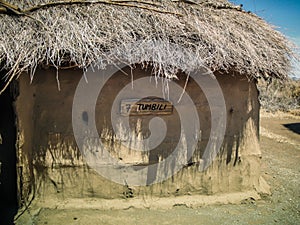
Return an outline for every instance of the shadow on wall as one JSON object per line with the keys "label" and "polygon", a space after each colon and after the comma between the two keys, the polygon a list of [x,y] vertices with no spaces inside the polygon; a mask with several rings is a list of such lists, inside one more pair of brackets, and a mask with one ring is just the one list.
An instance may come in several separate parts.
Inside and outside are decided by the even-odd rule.
{"label": "shadow on wall", "polygon": [[295,133],[300,134],[300,123],[293,123],[289,124],[283,124],[283,126]]}

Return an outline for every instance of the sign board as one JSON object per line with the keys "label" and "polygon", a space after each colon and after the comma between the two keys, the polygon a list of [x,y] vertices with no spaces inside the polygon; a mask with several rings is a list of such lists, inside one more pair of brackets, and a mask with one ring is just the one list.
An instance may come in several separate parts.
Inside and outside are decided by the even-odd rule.
{"label": "sign board", "polygon": [[120,110],[121,108],[121,115],[125,116],[138,115],[169,115],[173,113],[173,107],[172,103],[161,98],[153,97],[147,97],[149,98],[139,99],[130,99],[122,100]]}

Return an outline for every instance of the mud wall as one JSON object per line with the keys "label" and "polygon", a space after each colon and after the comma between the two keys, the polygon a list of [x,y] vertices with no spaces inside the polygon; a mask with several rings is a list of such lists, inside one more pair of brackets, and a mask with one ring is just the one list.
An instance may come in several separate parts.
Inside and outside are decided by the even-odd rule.
{"label": "mud wall", "polygon": [[[68,70],[58,71],[60,89],[59,91],[55,69],[38,70],[32,83],[28,75],[24,74],[19,80],[20,94],[16,103],[16,108],[18,120],[18,165],[19,191],[21,198],[27,201],[34,196],[46,202],[47,198],[57,199],[97,197],[102,198],[124,198],[145,195],[165,196],[197,193],[198,194],[210,194],[252,190],[259,187],[260,169],[260,152],[258,140],[259,114],[258,92],[254,81],[248,81],[246,77],[238,75],[216,74],[217,79],[223,91],[227,109],[227,127],[222,149],[212,165],[204,172],[200,172],[201,157],[209,138],[211,119],[209,106],[204,94],[194,81],[189,81],[186,89],[196,105],[201,125],[201,139],[192,158],[186,157],[186,164],[182,170],[164,182],[144,187],[130,187],[126,184],[116,184],[101,176],[86,164],[86,161],[79,150],[74,138],[72,126],[72,107],[74,94],[78,83],[82,76],[82,70]],[[160,116],[166,123],[168,130],[165,140],[154,152],[144,154],[122,146],[121,141],[115,137],[110,120],[112,103],[120,90],[132,80],[131,73],[135,79],[151,75],[151,70],[145,71],[139,68],[132,70],[126,68],[124,73],[120,72],[111,77],[98,97],[96,109],[96,123],[101,139],[114,157],[125,163],[147,165],[162,160],[170,154],[174,148],[180,135],[180,122],[176,113]],[[148,129],[147,124],[152,116],[137,116],[130,119],[130,123],[137,135],[147,136]],[[185,76],[181,74],[181,79],[177,82],[182,88],[185,84]],[[93,148],[93,140],[89,140],[87,148]]]}

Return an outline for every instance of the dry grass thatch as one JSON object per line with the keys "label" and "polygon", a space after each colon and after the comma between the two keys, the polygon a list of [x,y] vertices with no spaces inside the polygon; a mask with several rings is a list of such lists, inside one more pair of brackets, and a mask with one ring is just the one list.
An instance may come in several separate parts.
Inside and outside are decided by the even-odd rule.
{"label": "dry grass thatch", "polygon": [[[86,69],[92,62],[99,61],[102,68],[117,59],[129,64],[136,63],[151,63],[160,75],[170,77],[179,69],[188,72],[206,65],[214,71],[218,70],[225,71],[233,70],[253,78],[271,76],[281,78],[286,77],[290,66],[289,59],[293,55],[287,40],[264,21],[251,13],[246,12],[224,0],[169,0],[155,1],[145,0],[127,1],[108,0],[96,1],[69,1],[52,3],[55,0],[6,0],[6,2],[19,7],[11,9],[3,5],[4,1],[0,1],[0,61],[3,69],[7,72],[6,79],[16,77],[25,71],[30,73],[32,78],[36,69],[39,65],[51,65],[57,68],[73,65]],[[36,6],[51,2],[51,5]]]}

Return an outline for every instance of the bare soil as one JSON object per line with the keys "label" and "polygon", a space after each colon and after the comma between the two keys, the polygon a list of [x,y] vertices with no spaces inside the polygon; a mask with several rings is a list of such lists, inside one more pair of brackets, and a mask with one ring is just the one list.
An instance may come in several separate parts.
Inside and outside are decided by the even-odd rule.
{"label": "bare soil", "polygon": [[39,225],[46,224],[52,225],[72,224],[76,225],[101,224],[120,224],[124,225],[139,224],[209,224],[300,224],[300,131],[299,127],[300,123],[300,117],[291,116],[287,114],[280,114],[274,115],[262,113],[261,118],[261,137],[260,142],[263,160],[263,176],[271,187],[272,195],[261,196],[260,200],[253,198],[244,199],[237,204],[216,204],[198,207],[191,207],[184,204],[175,205],[171,208],[167,209],[154,208],[148,209],[142,209],[133,207],[117,210],[82,209],[77,207],[65,209],[29,208],[16,222],[16,224],[35,224]]}

